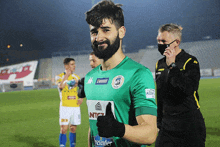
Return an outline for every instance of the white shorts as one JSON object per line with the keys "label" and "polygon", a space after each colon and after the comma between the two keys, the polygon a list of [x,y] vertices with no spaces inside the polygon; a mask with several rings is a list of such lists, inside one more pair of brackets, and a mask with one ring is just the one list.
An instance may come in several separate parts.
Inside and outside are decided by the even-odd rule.
{"label": "white shorts", "polygon": [[80,125],[81,123],[81,114],[80,107],[68,107],[60,106],[59,115],[59,124],[62,125]]}

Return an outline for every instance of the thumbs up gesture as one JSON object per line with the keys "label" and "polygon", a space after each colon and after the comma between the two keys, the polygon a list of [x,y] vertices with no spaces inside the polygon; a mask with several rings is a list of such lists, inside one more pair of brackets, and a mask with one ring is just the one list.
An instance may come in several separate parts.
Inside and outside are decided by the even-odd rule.
{"label": "thumbs up gesture", "polygon": [[99,136],[104,137],[108,137],[106,138],[115,136],[118,137],[123,137],[125,133],[125,126],[124,124],[119,122],[114,118],[111,108],[111,104],[110,101],[106,107],[106,112],[105,116],[98,116],[97,120],[97,124]]}

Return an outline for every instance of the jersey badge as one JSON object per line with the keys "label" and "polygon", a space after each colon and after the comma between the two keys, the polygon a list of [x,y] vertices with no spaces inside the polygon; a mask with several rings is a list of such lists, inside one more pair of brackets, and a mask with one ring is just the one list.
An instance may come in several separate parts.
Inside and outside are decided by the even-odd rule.
{"label": "jersey badge", "polygon": [[93,77],[90,77],[90,78],[87,83],[88,84],[94,83],[93,82]]}
{"label": "jersey badge", "polygon": [[96,83],[94,84],[99,85],[103,85],[108,84],[109,78],[97,78]]}
{"label": "jersey badge", "polygon": [[147,98],[154,98],[155,100],[155,89],[145,89],[146,97]]}
{"label": "jersey badge", "polygon": [[114,89],[118,89],[123,85],[124,81],[124,77],[121,75],[117,75],[119,76],[114,77],[112,81],[112,86]]}

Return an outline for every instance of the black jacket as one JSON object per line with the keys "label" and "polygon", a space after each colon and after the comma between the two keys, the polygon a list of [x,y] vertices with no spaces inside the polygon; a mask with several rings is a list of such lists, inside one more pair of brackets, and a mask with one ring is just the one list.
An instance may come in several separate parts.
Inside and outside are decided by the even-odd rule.
{"label": "black jacket", "polygon": [[181,118],[185,119],[185,114],[189,114],[195,110],[200,109],[199,102],[199,96],[197,91],[198,89],[200,77],[200,72],[199,63],[197,59],[193,56],[187,53],[183,49],[181,51],[176,57],[175,64],[178,65],[174,68],[170,69],[169,70],[166,64],[166,57],[159,60],[156,65],[156,69],[155,76],[156,77],[157,95],[158,115],[157,122],[158,128],[164,127],[168,129],[171,127],[175,128],[179,128],[181,125],[181,121],[177,122],[175,121],[173,122],[169,120],[175,119],[180,120]]}

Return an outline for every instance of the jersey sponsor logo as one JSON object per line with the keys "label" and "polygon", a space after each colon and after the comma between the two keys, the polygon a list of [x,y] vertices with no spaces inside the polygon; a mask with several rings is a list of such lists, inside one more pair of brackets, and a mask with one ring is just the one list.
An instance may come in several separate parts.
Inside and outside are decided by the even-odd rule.
{"label": "jersey sponsor logo", "polygon": [[97,136],[93,136],[94,141],[95,145],[95,147],[99,147],[112,146],[114,144],[114,140],[111,138],[100,137],[99,135],[95,135]]}
{"label": "jersey sponsor logo", "polygon": [[89,117],[90,120],[97,120],[97,117],[100,116],[104,116],[106,111],[106,107],[109,102],[112,104],[112,111],[115,116],[114,109],[114,102],[112,101],[108,101],[92,100],[87,100],[87,104]]}
{"label": "jersey sponsor logo", "polygon": [[155,100],[155,89],[145,89],[146,97],[147,98],[154,98]]}
{"label": "jersey sponsor logo", "polygon": [[68,119],[61,119],[61,122],[68,122]]}
{"label": "jersey sponsor logo", "polygon": [[96,84],[97,85],[101,85],[108,84],[109,78],[97,78],[95,85]]}
{"label": "jersey sponsor logo", "polygon": [[76,96],[68,96],[67,99],[70,100],[76,99]]}
{"label": "jersey sponsor logo", "polygon": [[112,81],[112,86],[114,89],[118,89],[123,85],[124,81],[124,77],[121,75],[117,75],[119,76],[114,77]]}
{"label": "jersey sponsor logo", "polygon": [[88,84],[94,83],[93,82],[93,77],[90,77],[90,78],[87,83]]}
{"label": "jersey sponsor logo", "polygon": [[[104,113],[90,112],[89,117],[92,118],[97,118],[99,116],[104,116]],[[99,101],[95,106],[95,110],[100,111],[102,111],[102,107]]]}
{"label": "jersey sponsor logo", "polygon": [[90,112],[89,114],[89,118],[93,119],[97,119],[98,116],[104,116],[104,113]]}
{"label": "jersey sponsor logo", "polygon": [[95,106],[95,109],[98,110],[102,110],[102,107],[99,101]]}

